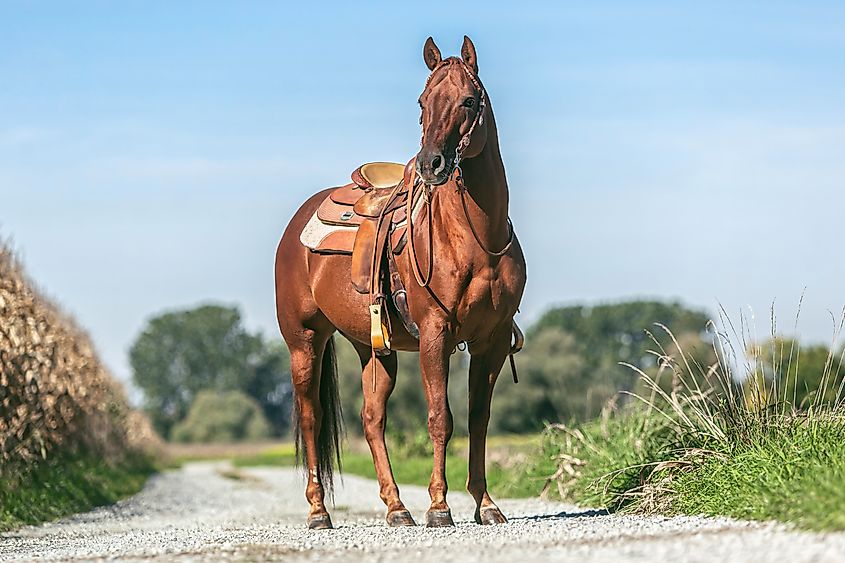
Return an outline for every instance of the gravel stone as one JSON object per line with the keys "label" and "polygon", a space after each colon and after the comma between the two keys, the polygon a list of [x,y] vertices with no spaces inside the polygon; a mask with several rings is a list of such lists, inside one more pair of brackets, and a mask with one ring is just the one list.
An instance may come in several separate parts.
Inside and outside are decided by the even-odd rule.
{"label": "gravel stone", "polygon": [[[409,528],[389,529],[384,522],[384,510],[375,481],[347,475],[337,485],[332,517],[336,530],[309,531],[305,527],[304,477],[292,468],[251,468],[234,470],[223,462],[200,462],[154,476],[140,494],[111,506],[42,525],[24,528],[0,535],[0,561],[118,560],[125,561],[247,561],[283,559],[287,561],[366,561],[411,560],[444,562],[459,561],[567,561],[590,562],[621,561],[640,562],[663,561],[683,562],[740,561],[759,562],[845,561],[845,534],[820,534],[796,531],[782,524],[745,522],[726,518],[621,516],[538,499],[497,501],[510,522],[499,526],[478,526],[473,521],[474,503],[467,493],[450,491],[449,500],[457,527],[445,529]],[[423,521],[429,495],[423,487],[403,486],[401,496],[419,524]]]}

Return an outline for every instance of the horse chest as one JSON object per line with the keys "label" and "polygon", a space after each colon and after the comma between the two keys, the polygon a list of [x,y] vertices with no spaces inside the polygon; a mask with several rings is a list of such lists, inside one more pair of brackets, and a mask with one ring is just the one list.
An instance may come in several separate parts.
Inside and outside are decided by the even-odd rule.
{"label": "horse chest", "polygon": [[511,279],[505,275],[501,268],[487,267],[473,273],[465,286],[466,288],[459,297],[456,309],[456,319],[458,323],[471,329],[484,328],[492,328],[497,325],[500,320],[512,317],[518,304],[518,289]]}

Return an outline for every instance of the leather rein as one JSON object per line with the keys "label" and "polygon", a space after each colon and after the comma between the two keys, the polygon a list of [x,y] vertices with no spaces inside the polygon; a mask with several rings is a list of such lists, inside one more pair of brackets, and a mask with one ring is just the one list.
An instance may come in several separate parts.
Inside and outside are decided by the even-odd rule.
{"label": "leather rein", "polygon": [[[430,185],[418,180],[416,172],[416,162],[410,166],[410,177],[403,180],[408,187],[406,206],[407,230],[409,253],[413,274],[419,286],[427,288],[433,276],[433,260],[432,243],[433,233],[431,199],[432,189]],[[481,249],[489,256],[496,258],[504,256],[511,248],[515,238],[512,222],[508,216],[509,239],[501,250],[493,251],[484,245],[471,218],[466,200],[466,189],[460,164],[462,153],[470,144],[472,135],[477,127],[483,124],[486,107],[486,91],[464,61],[457,59],[469,79],[480,92],[478,111],[468,131],[461,139],[456,147],[454,170],[456,187],[460,195],[465,217],[475,240]],[[427,207],[428,247],[428,260],[427,275],[424,276],[416,254],[413,213],[417,197],[416,190],[418,186],[422,187],[423,205]],[[524,336],[516,323],[512,321],[512,333],[514,340],[508,355],[513,381],[518,384],[518,378],[514,355],[522,349],[524,342]],[[437,66],[428,77],[424,90],[427,88]]]}

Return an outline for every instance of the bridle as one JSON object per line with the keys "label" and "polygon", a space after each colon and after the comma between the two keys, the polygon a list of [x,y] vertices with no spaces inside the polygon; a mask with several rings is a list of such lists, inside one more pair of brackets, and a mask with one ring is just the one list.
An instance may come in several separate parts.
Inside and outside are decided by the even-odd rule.
{"label": "bridle", "polygon": [[[412,166],[407,202],[408,236],[409,249],[413,272],[418,284],[423,287],[427,287],[431,280],[433,268],[433,254],[431,250],[432,228],[432,215],[430,202],[431,186],[416,177],[416,165]],[[483,125],[487,101],[486,91],[475,74],[462,59],[445,59],[434,68],[426,81],[424,92],[428,89],[429,84],[436,71],[448,64],[459,64],[469,80],[480,93],[476,116],[467,132],[463,135],[456,147],[453,170],[455,184],[460,195],[465,216],[474,238],[481,249],[488,255],[492,257],[502,257],[510,250],[514,240],[514,230],[509,217],[508,220],[509,237],[505,245],[500,251],[492,251],[484,245],[470,216],[466,198],[467,189],[464,182],[460,164],[463,152],[469,147],[473,134],[477,127]],[[429,256],[428,272],[427,276],[422,276],[422,270],[418,262],[415,249],[412,215],[415,197],[415,189],[419,183],[423,186],[424,203],[427,208],[428,224]],[[422,137],[420,141],[421,147],[423,142]]]}
{"label": "bridle", "polygon": [[[432,248],[433,228],[431,204],[432,187],[417,177],[415,161],[410,167],[410,177],[406,177],[403,182],[408,186],[408,194],[406,200],[406,213],[409,256],[414,276],[420,287],[427,288],[433,276],[433,253]],[[447,59],[433,69],[426,82],[424,91],[428,89],[429,84],[435,72],[441,67],[447,64],[459,63],[469,79],[480,93],[477,114],[468,131],[462,136],[455,150],[454,171],[456,188],[460,195],[465,216],[474,238],[481,249],[488,255],[495,258],[503,256],[511,249],[515,238],[512,222],[508,216],[509,237],[505,245],[500,251],[491,251],[482,242],[471,218],[466,200],[466,189],[460,164],[462,153],[469,147],[475,128],[483,124],[487,101],[486,91],[475,74],[462,59]],[[428,244],[428,273],[424,276],[416,255],[413,214],[416,197],[416,190],[418,186],[423,188],[422,197],[427,210]],[[512,320],[512,333],[514,340],[508,355],[514,383],[518,383],[517,373],[514,355],[522,349],[524,342],[524,336],[516,323]]]}

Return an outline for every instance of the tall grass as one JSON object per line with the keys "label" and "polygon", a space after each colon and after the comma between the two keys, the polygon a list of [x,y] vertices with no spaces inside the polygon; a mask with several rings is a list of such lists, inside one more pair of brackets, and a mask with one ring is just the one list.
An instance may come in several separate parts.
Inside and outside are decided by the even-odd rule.
{"label": "tall grass", "polygon": [[834,352],[842,331],[844,315],[834,327],[832,344],[816,388],[798,394],[802,381],[801,346],[778,337],[776,317],[772,313],[770,338],[765,346],[755,336],[754,323],[742,317],[738,326],[721,310],[719,331],[713,323],[707,329],[716,359],[712,366],[699,365],[665,326],[657,325],[657,335],[652,335],[657,368],[650,372],[628,364],[640,376],[641,386],[630,394],[636,399],[628,409],[608,409],[602,419],[575,429],[556,424],[547,430],[545,454],[557,460],[557,470],[550,479],[546,492],[613,509],[644,512],[721,514],[747,518],[791,520],[807,528],[845,529],[845,406],[842,371],[843,354]]}

